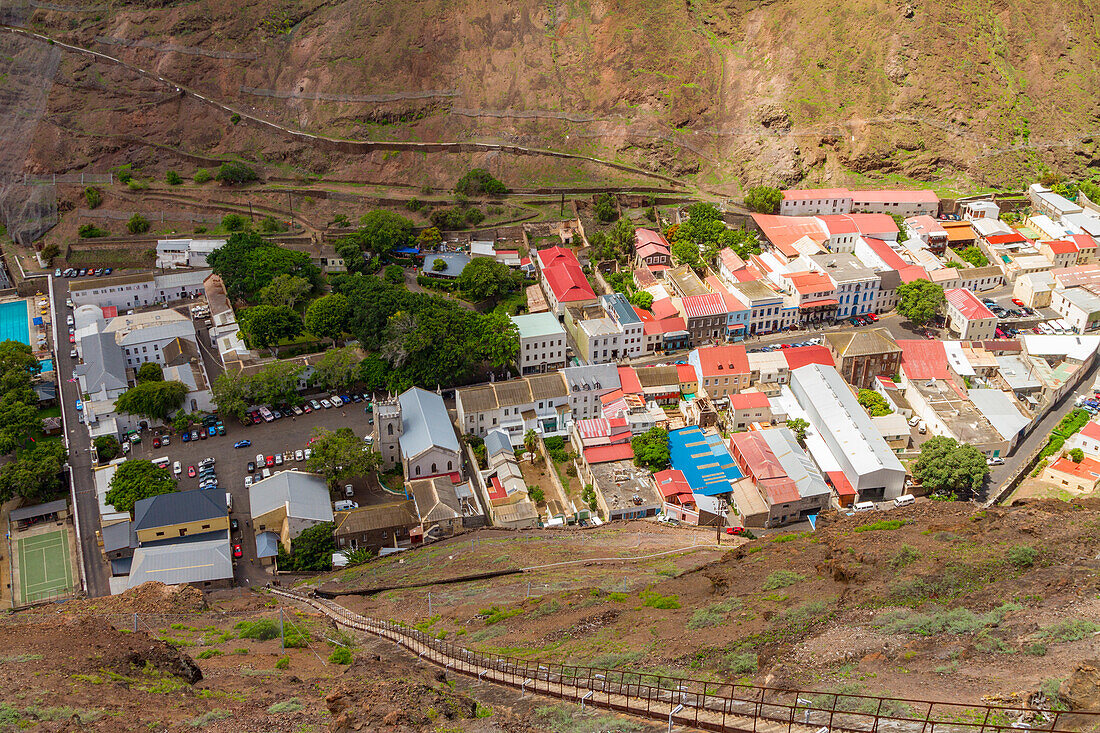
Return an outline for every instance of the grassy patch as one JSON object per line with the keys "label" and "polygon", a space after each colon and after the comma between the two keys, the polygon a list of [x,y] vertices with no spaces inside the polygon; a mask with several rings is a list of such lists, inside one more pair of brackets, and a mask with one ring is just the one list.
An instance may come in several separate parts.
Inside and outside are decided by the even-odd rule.
{"label": "grassy patch", "polygon": [[25,662],[42,660],[43,656],[39,654],[17,654],[15,655],[0,656],[0,664]]}
{"label": "grassy patch", "polygon": [[880,520],[875,522],[855,528],[853,532],[890,531],[894,531],[910,523],[910,520]]}
{"label": "grassy patch", "polygon": [[773,590],[790,586],[805,580],[805,576],[792,571],[782,570],[778,570],[770,574],[765,581],[763,585],[763,590]]}
{"label": "grassy patch", "polygon": [[266,709],[269,714],[274,714],[294,712],[304,709],[304,705],[297,697],[273,704]]}
{"label": "grassy patch", "polygon": [[610,652],[599,655],[593,658],[589,661],[589,665],[596,668],[613,669],[632,664],[645,657],[645,652],[638,650],[627,652]]}
{"label": "grassy patch", "polygon": [[333,650],[333,651],[328,658],[329,663],[337,664],[350,665],[353,660],[352,652],[348,649],[340,647]]}
{"label": "grassy patch", "polygon": [[1036,635],[1039,639],[1052,643],[1065,643],[1077,641],[1100,631],[1100,624],[1086,619],[1071,619],[1063,621],[1051,626],[1041,628]]}
{"label": "grassy patch", "polygon": [[528,614],[528,618],[532,619],[555,613],[561,609],[561,605],[557,599],[551,599],[542,603]]}
{"label": "grassy patch", "polygon": [[232,713],[226,710],[216,709],[207,712],[199,716],[188,721],[189,726],[196,728],[201,728],[211,723],[218,721],[227,719],[232,717]]}
{"label": "grassy patch", "polygon": [[659,609],[676,609],[681,607],[678,598],[675,594],[666,596],[663,596],[658,593],[651,591],[643,591],[640,595],[644,606]]}
{"label": "grassy patch", "polygon": [[546,730],[556,733],[589,733],[593,731],[617,731],[626,733],[642,729],[642,724],[629,720],[625,720],[613,715],[607,715],[594,717],[582,714],[577,707],[555,706],[536,707],[535,714]]}
{"label": "grassy patch", "polygon": [[493,605],[493,606],[479,610],[479,614],[485,617],[485,622],[487,626],[494,625],[512,617],[522,614],[523,610],[519,608],[503,608]]}
{"label": "grassy patch", "polygon": [[875,619],[874,624],[886,632],[892,634],[913,634],[927,636],[942,634],[960,635],[974,633],[986,628],[998,626],[1008,612],[1021,609],[1020,605],[1009,603],[1003,605],[984,614],[976,614],[965,608],[958,608],[921,613],[908,609],[899,609],[882,613]]}
{"label": "grassy patch", "polygon": [[907,544],[901,546],[895,554],[890,558],[890,565],[893,569],[897,570],[915,562],[920,558],[920,553],[913,547]]}
{"label": "grassy patch", "polygon": [[704,608],[696,609],[687,625],[688,629],[695,629],[706,628],[720,625],[725,622],[726,615],[741,606],[739,599],[731,598],[724,601],[710,605]]}
{"label": "grassy patch", "polygon": [[206,649],[196,655],[196,658],[201,659],[208,659],[222,654],[221,650],[215,649]]}
{"label": "grassy patch", "polygon": [[1033,547],[1024,545],[1019,545],[1011,548],[1006,555],[1006,561],[1015,568],[1022,570],[1029,568],[1035,564],[1040,554],[1039,550]]}

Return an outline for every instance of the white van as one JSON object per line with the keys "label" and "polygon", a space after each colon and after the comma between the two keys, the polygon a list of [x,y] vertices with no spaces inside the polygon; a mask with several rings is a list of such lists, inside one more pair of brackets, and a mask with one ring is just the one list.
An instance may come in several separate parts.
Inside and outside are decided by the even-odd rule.
{"label": "white van", "polygon": [[920,421],[920,417],[918,415],[914,415],[913,417],[909,419],[908,424],[911,427],[916,427]]}
{"label": "white van", "polygon": [[152,459],[152,463],[159,468],[168,468],[171,464],[170,459],[166,456]]}
{"label": "white van", "polygon": [[926,434],[927,430],[927,424],[923,421],[919,421],[918,426],[918,430],[919,434]]}
{"label": "white van", "polygon": [[897,508],[912,505],[915,501],[915,497],[910,494],[905,494],[894,499],[894,507]]}
{"label": "white van", "polygon": [[870,501],[865,501],[863,502],[857,502],[853,508],[855,512],[860,512],[875,511],[875,504]]}
{"label": "white van", "polygon": [[338,512],[343,511],[348,511],[359,508],[356,502],[349,500],[340,500],[333,503],[334,510]]}
{"label": "white van", "polygon": [[1055,332],[1048,322],[1040,322],[1037,327],[1043,335],[1051,335]]}
{"label": "white van", "polygon": [[231,512],[233,507],[232,494],[228,492],[225,493],[227,508],[228,512]]}

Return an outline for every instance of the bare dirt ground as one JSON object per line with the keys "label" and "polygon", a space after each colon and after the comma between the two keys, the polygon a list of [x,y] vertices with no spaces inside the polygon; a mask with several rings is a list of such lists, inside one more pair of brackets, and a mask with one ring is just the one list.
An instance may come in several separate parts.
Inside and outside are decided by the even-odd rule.
{"label": "bare dirt ground", "polygon": [[[648,723],[605,713],[582,713],[573,706],[455,677],[372,637],[357,638],[340,632],[322,617],[285,610],[285,626],[308,636],[307,646],[281,651],[279,637],[264,641],[242,638],[239,624],[278,619],[269,599],[253,592],[225,591],[204,599],[199,591],[151,583],[107,603],[63,606],[65,613],[43,611],[8,617],[0,625],[0,730],[29,729],[48,731],[210,731],[214,733],[338,731],[453,731],[527,733],[538,731],[657,731]],[[328,655],[340,644],[351,648],[351,663],[332,662]],[[138,612],[139,631],[129,629],[129,617]]]}
{"label": "bare dirt ground", "polygon": [[[365,614],[399,620],[471,647],[514,656],[818,690],[937,699],[973,704],[985,699],[1020,700],[1041,689],[1050,698],[1081,661],[1100,654],[1100,575],[1100,502],[1040,502],[976,512],[967,504],[935,503],[880,515],[824,520],[816,533],[781,535],[717,551],[687,552],[634,563],[585,561],[522,575],[433,587],[430,613],[426,588],[389,591],[371,596],[341,596],[337,601]],[[584,539],[532,536],[471,541],[464,539],[349,571],[329,588],[390,584],[423,577],[440,578],[524,564],[538,565],[549,556],[562,560],[635,553],[678,543],[680,531],[637,522],[586,534]]]}

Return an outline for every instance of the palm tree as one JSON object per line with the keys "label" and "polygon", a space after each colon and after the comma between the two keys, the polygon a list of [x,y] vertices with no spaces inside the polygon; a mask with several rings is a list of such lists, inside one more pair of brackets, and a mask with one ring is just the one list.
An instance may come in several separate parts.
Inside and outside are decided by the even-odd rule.
{"label": "palm tree", "polygon": [[524,436],[524,445],[527,452],[531,454],[531,458],[532,464],[535,460],[538,437],[534,429],[529,429]]}

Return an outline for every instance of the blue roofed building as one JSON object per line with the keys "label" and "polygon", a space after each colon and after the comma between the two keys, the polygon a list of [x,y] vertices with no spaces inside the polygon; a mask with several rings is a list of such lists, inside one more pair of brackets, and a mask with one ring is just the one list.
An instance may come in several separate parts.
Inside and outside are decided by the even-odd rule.
{"label": "blue roofed building", "polygon": [[706,434],[696,426],[671,431],[669,434],[670,454],[672,466],[683,473],[693,493],[708,496],[715,496],[730,492],[733,484],[744,477],[720,436],[716,434]]}
{"label": "blue roofed building", "polygon": [[631,358],[643,355],[646,351],[644,331],[644,322],[629,302],[624,294],[617,292],[601,296],[601,305],[607,316],[613,320],[622,330],[621,351],[622,357]]}

